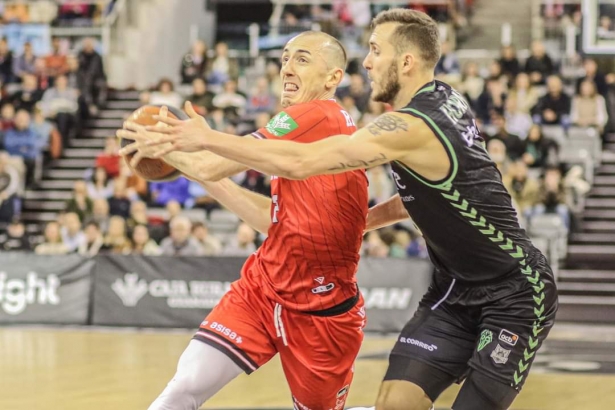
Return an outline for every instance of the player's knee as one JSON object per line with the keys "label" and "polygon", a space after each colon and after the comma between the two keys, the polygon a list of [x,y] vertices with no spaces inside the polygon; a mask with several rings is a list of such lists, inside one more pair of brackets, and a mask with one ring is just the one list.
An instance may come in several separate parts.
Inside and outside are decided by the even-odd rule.
{"label": "player's knee", "polygon": [[429,410],[432,405],[431,400],[419,386],[413,383],[406,381],[393,380],[391,381],[384,381],[381,387],[376,403],[376,410]]}
{"label": "player's knee", "polygon": [[495,380],[486,375],[476,371],[472,371],[464,383],[453,406],[453,410],[473,410],[478,408],[486,410],[506,410],[511,406],[519,392],[508,384]]}

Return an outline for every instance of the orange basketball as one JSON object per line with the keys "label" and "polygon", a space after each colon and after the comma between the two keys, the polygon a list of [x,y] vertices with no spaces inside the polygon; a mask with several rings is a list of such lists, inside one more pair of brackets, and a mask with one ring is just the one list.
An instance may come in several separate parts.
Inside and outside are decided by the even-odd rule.
{"label": "orange basketball", "polygon": [[[161,159],[147,158],[143,158],[135,169],[129,164],[134,154],[124,155],[124,159],[132,170],[138,175],[149,181],[169,181],[175,179],[182,174],[175,168],[165,162]],[[127,120],[145,126],[154,125],[158,122],[152,116],[159,114],[161,106],[147,105],[141,107],[132,113]],[[181,110],[175,108],[169,107],[168,115],[170,118],[187,119],[187,115]],[[121,138],[120,143],[121,147],[124,147],[134,142],[134,141]]]}

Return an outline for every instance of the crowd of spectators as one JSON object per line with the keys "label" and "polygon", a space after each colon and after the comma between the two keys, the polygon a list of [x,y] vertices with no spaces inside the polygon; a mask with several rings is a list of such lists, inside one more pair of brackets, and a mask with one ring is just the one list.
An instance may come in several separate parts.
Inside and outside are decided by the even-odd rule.
{"label": "crowd of spectators", "polygon": [[[471,62],[462,63],[456,55],[454,45],[447,40],[442,44],[443,55],[436,68],[436,77],[450,83],[464,95],[474,112],[488,151],[501,173],[523,226],[545,212],[559,215],[565,227],[574,228],[574,218],[570,211],[576,198],[588,191],[578,169],[559,162],[560,144],[544,132],[546,126],[594,128],[602,134],[609,128],[608,92],[615,86],[615,74],[605,75],[594,60],[587,58],[582,61],[583,76],[573,80],[561,78],[557,59],[552,58],[539,40],[531,43],[531,56],[522,62],[513,46],[503,47],[499,58],[484,66]],[[32,240],[19,222],[10,223],[6,233],[5,249],[30,249],[44,254],[75,252],[90,256],[100,252],[178,255],[250,255],[265,238],[244,224],[238,224],[235,235],[221,238],[209,230],[205,220],[190,220],[185,210],[199,209],[208,215],[220,207],[199,184],[184,178],[168,182],[148,183],[134,174],[119,157],[117,140],[110,138],[83,180],[75,182],[73,193],[57,220],[46,225],[42,244]],[[226,43],[218,43],[211,54],[203,41],[196,41],[178,63],[178,84],[166,78],[140,95],[141,104],[163,104],[179,108],[189,100],[214,129],[243,136],[264,126],[278,110],[281,87],[278,61],[268,61],[264,70],[246,81],[238,60],[230,56]],[[5,132],[5,148],[12,156],[0,156],[0,189],[0,216],[9,215],[14,206],[10,199],[20,191],[14,182],[19,177],[8,164],[15,155],[21,157],[26,170],[36,166],[36,147],[41,147],[34,130],[29,137],[11,135],[41,128],[55,130],[63,141],[72,138],[61,133],[75,129],[75,125],[57,114],[96,104],[96,95],[84,98],[84,89],[70,85],[83,83],[71,81],[70,72],[92,73],[81,66],[92,59],[74,58],[77,69],[63,72],[61,64],[49,64],[52,68],[44,77],[50,85],[44,93],[40,90],[41,76],[37,71],[21,76],[12,70],[13,81],[21,81],[20,90],[2,106],[0,124]],[[420,232],[409,222],[366,234],[362,253],[374,257],[427,257],[427,250]],[[335,97],[360,127],[387,110],[385,105],[370,101],[369,85],[359,61],[351,61],[345,78]],[[387,165],[368,170],[370,206],[392,197],[396,191]],[[269,196],[269,178],[251,170],[232,177],[241,186]],[[30,139],[35,142],[12,149],[12,140],[26,141]],[[152,208],[166,209],[164,215],[150,212]],[[24,54],[22,61],[41,61]],[[43,67],[43,63],[31,63],[32,67]],[[95,89],[95,80],[86,83]],[[39,127],[27,126],[28,120]]]}

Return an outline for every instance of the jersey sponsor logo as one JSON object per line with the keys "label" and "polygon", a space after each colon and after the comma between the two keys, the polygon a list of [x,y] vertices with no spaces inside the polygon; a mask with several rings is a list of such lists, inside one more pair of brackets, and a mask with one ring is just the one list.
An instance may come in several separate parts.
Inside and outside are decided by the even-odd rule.
{"label": "jersey sponsor logo", "polygon": [[148,283],[145,279],[140,279],[137,273],[126,273],[123,279],[116,279],[111,286],[112,290],[117,294],[124,306],[131,307],[135,307],[142,298],[149,294],[153,298],[166,298],[167,305],[172,308],[198,308],[211,309],[219,302],[222,297],[230,288],[230,282],[212,281],[198,281],[170,280],[162,279],[154,280]]}
{"label": "jersey sponsor logo", "polygon": [[321,277],[323,276],[319,277],[318,277],[313,280],[315,281],[322,285],[324,283],[325,277]]}
{"label": "jersey sponsor logo", "polygon": [[344,110],[340,110],[343,115],[345,118],[347,127],[354,127],[356,126],[354,121],[350,114]]}
{"label": "jersey sponsor logo", "polygon": [[451,94],[444,104],[439,108],[452,122],[456,124],[463,116],[468,110],[469,106],[464,97],[456,91],[452,90]]}
{"label": "jersey sponsor logo", "polygon": [[390,310],[394,309],[403,310],[408,309],[412,295],[412,288],[373,288],[369,289],[363,288],[361,289],[365,302],[365,309],[386,309]]}
{"label": "jersey sponsor logo", "polygon": [[294,410],[311,410],[310,408],[301,403],[293,396],[294,408]]}
{"label": "jersey sponsor logo", "polygon": [[439,348],[434,344],[428,344],[418,340],[412,338],[400,337],[400,342],[413,345],[428,351],[433,352]]}
{"label": "jersey sponsor logo", "polygon": [[271,134],[277,137],[281,137],[289,133],[298,128],[298,125],[293,118],[283,111],[272,118],[265,128]]}
{"label": "jersey sponsor logo", "polygon": [[332,290],[336,286],[332,283],[330,283],[328,284],[319,286],[311,289],[312,293],[317,294],[328,292]]}
{"label": "jersey sponsor logo", "polygon": [[404,202],[411,202],[415,200],[415,197],[412,195],[408,195],[406,196],[402,196],[401,199]]}
{"label": "jersey sponsor logo", "polygon": [[400,189],[405,189],[406,187],[406,185],[402,185],[401,182],[401,178],[399,174],[393,170],[391,170],[391,173],[395,182],[397,187]]}
{"label": "jersey sponsor logo", "polygon": [[34,272],[28,273],[25,279],[19,279],[15,278],[7,280],[7,274],[4,272],[0,272],[0,305],[3,311],[10,315],[17,315],[23,312],[28,305],[36,304],[43,305],[60,305],[60,298],[57,292],[60,286],[60,279],[55,275],[51,274],[44,278],[39,278],[38,274]]}
{"label": "jersey sponsor logo", "polygon": [[498,343],[495,348],[492,352],[490,356],[496,364],[505,364],[508,360],[511,350],[506,349],[502,348]]}
{"label": "jersey sponsor logo", "polygon": [[341,390],[339,390],[336,396],[338,398],[339,398],[347,394],[349,389],[349,385],[344,386]]}
{"label": "jersey sponsor logo", "polygon": [[499,335],[498,339],[503,342],[509,345],[514,346],[516,345],[518,340],[519,340],[519,336],[505,329],[502,329]]}
{"label": "jersey sponsor logo", "polygon": [[[241,344],[243,340],[241,336],[240,336],[235,332],[229,328],[220,323],[216,322],[212,322],[209,326],[210,329],[223,335],[238,344]],[[207,325],[208,322],[204,322],[201,325],[201,328],[205,329],[206,328],[203,324]]]}
{"label": "jersey sponsor logo", "polygon": [[493,341],[493,332],[487,329],[486,329],[482,331],[477,349],[477,352],[480,352],[482,350]]}
{"label": "jersey sponsor logo", "polygon": [[477,125],[475,119],[473,119],[472,124],[466,127],[465,130],[460,133],[466,142],[466,144],[470,147],[474,144],[475,140],[479,139],[480,137],[480,133]]}

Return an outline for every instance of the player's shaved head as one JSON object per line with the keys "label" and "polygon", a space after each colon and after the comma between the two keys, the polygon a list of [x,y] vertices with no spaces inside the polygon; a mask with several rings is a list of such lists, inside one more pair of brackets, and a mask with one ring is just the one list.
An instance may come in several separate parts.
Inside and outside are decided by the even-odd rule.
{"label": "player's shaved head", "polygon": [[347,55],[344,46],[335,38],[327,33],[315,31],[306,31],[296,36],[287,43],[287,46],[297,39],[314,39],[317,43],[315,51],[321,54],[321,55],[325,60],[329,68],[339,68],[345,71],[347,63]]}

